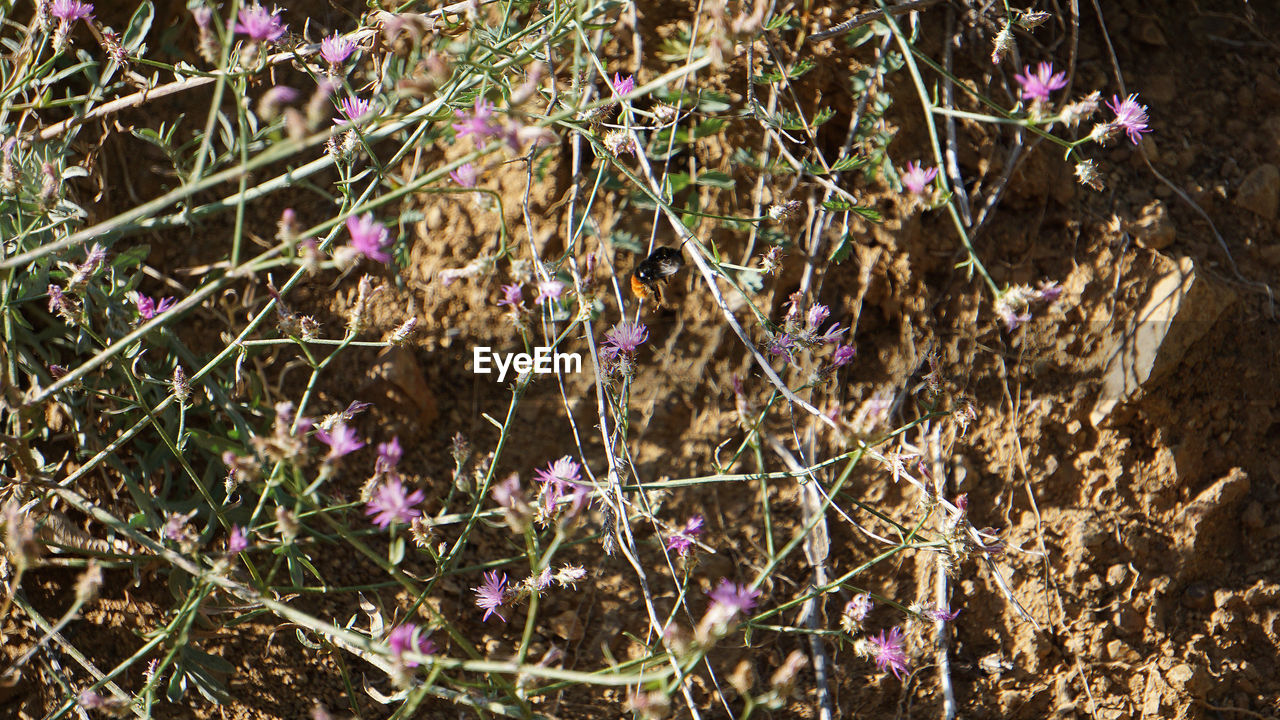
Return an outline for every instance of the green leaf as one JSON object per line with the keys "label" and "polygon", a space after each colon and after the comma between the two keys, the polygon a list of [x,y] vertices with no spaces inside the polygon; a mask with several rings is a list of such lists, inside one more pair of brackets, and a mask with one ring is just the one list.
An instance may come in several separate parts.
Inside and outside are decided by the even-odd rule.
{"label": "green leaf", "polygon": [[700,123],[693,129],[692,136],[694,139],[698,139],[711,136],[717,134],[724,128],[727,122],[724,118],[711,118]]}
{"label": "green leaf", "polygon": [[669,192],[673,195],[685,189],[690,185],[691,179],[689,173],[672,173],[668,174],[667,178],[669,186]]}
{"label": "green leaf", "polygon": [[841,172],[860,167],[866,164],[866,159],[858,156],[849,156],[838,160],[831,168],[831,172]]}
{"label": "green leaf", "polygon": [[836,199],[832,200],[823,201],[823,208],[829,211],[836,212],[840,212],[853,210],[854,206],[842,199]]}
{"label": "green leaf", "polygon": [[853,212],[873,223],[879,224],[883,222],[883,218],[880,212],[870,207],[857,206],[853,208]]}
{"label": "green leaf", "polygon": [[735,185],[735,180],[729,175],[725,173],[717,171],[706,171],[698,176],[697,181],[697,185],[712,187],[722,189],[732,189]]}
{"label": "green leaf", "polygon": [[846,232],[840,239],[838,244],[829,255],[829,261],[839,264],[849,257],[852,251],[852,247],[851,236]]}
{"label": "green leaf", "polygon": [[144,0],[134,13],[124,34],[122,44],[126,50],[133,54],[140,54],[144,49],[142,42],[152,25],[156,11],[151,0]]}

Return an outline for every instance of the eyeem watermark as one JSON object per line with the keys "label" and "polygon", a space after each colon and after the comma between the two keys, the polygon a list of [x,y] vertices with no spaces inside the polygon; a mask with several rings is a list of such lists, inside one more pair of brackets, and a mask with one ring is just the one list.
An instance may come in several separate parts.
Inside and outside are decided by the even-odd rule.
{"label": "eyeem watermark", "polygon": [[489,346],[476,346],[473,351],[473,369],[476,374],[489,374],[495,367],[498,372],[498,382],[503,382],[509,370],[514,369],[517,375],[532,372],[537,374],[581,372],[582,364],[581,356],[577,353],[567,353],[557,352],[548,347],[537,347],[532,355],[525,353],[494,353]]}

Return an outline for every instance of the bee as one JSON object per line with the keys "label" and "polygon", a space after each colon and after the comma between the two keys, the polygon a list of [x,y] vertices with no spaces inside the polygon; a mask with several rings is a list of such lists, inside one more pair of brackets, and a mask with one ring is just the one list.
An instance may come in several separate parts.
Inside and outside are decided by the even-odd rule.
{"label": "bee", "polygon": [[652,298],[656,306],[660,307],[663,302],[663,288],[667,278],[679,272],[683,266],[683,260],[679,251],[668,247],[658,247],[643,261],[635,267],[631,277],[631,289],[638,298],[645,299]]}

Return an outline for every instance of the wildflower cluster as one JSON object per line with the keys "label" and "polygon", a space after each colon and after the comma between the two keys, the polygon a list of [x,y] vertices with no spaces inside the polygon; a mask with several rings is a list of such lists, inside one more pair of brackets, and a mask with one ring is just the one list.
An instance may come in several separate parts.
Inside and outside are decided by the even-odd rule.
{"label": "wildflower cluster", "polygon": [[773,334],[766,348],[771,356],[783,358],[788,364],[795,364],[797,351],[809,352],[828,345],[836,346],[821,374],[825,375],[849,363],[856,353],[852,345],[841,344],[842,336],[850,330],[836,322],[826,324],[831,312],[827,305],[813,304],[806,312],[803,308],[803,299],[798,293],[792,296],[780,331]]}
{"label": "wildflower cluster", "polygon": [[622,378],[631,378],[635,371],[635,354],[639,347],[648,340],[648,328],[642,323],[631,321],[622,321],[606,332],[599,354],[606,375]]}

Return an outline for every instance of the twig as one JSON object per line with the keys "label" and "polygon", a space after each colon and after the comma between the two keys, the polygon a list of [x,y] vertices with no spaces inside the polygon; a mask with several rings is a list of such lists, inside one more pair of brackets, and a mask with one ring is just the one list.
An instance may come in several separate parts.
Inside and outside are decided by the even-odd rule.
{"label": "twig", "polygon": [[855,16],[849,20],[825,30],[817,32],[808,36],[809,41],[820,40],[837,35],[884,18],[888,15],[892,15],[924,9],[943,1],[941,0],[914,0],[909,2],[884,9],[867,12]]}

